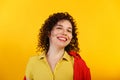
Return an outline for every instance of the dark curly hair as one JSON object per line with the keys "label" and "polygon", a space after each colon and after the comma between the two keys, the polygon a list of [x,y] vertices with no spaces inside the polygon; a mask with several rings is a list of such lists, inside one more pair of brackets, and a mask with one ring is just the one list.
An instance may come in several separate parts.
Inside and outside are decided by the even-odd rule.
{"label": "dark curly hair", "polygon": [[46,19],[43,25],[41,27],[39,32],[38,39],[37,51],[43,51],[47,52],[49,48],[49,39],[48,35],[56,24],[57,24],[58,21],[62,20],[66,20],[70,21],[70,22],[72,25],[72,37],[73,35],[71,42],[65,47],[65,51],[69,52],[69,51],[73,50],[77,52],[79,52],[78,41],[77,34],[76,30],[77,30],[75,21],[74,20],[72,16],[66,12],[57,12],[59,13],[54,13],[52,16],[51,14],[47,20]]}

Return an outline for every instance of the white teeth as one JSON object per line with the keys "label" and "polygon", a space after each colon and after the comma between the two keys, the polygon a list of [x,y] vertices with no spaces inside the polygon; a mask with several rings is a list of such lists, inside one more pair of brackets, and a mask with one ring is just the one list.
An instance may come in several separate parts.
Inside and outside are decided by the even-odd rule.
{"label": "white teeth", "polygon": [[66,38],[57,38],[64,41],[66,41]]}

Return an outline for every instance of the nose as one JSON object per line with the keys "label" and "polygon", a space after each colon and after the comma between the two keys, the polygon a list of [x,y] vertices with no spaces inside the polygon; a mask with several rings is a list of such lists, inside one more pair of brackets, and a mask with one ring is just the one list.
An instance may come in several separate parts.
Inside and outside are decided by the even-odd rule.
{"label": "nose", "polygon": [[64,28],[62,31],[62,32],[63,35],[67,36],[67,32]]}

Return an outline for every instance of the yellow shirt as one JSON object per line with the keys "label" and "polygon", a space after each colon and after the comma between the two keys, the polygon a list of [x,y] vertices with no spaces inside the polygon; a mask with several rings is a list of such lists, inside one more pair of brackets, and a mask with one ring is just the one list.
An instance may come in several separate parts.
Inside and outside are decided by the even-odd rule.
{"label": "yellow shirt", "polygon": [[62,58],[56,65],[54,71],[51,71],[51,69],[46,59],[45,54],[45,53],[40,54],[42,55],[36,56],[31,57],[27,65],[26,72],[26,78],[29,78],[29,80],[73,80],[73,57],[67,54],[69,53],[65,52]]}

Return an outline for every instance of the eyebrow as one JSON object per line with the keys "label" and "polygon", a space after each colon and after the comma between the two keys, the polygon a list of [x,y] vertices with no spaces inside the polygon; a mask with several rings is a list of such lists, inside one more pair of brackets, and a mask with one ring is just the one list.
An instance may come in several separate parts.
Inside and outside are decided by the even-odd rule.
{"label": "eyebrow", "polygon": [[[62,26],[64,25],[59,24],[55,24],[58,26],[64,27]],[[70,27],[68,27],[68,29],[73,29]]]}
{"label": "eyebrow", "polygon": [[64,25],[59,24],[55,24],[58,26],[64,27],[62,26]]}

